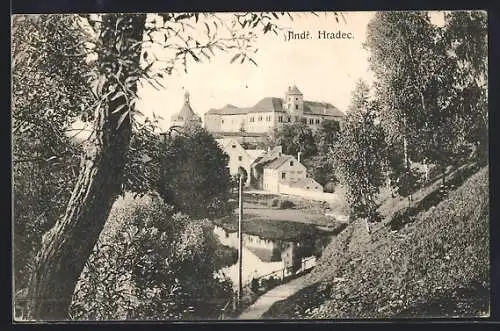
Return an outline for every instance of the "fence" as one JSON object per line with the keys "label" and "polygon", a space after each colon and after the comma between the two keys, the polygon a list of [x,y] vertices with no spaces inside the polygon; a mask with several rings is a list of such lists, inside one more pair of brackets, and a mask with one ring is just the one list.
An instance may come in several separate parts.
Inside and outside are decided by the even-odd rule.
{"label": "fence", "polygon": [[[275,271],[257,277],[243,284],[243,288],[247,288],[247,289],[252,287],[252,282],[258,281],[259,284],[263,283],[263,281],[269,281],[272,279],[281,281],[274,284],[269,288],[266,289],[265,292],[269,290],[280,283],[284,283],[292,278],[297,277],[310,270],[316,265],[316,256],[309,256],[301,259],[301,264],[299,268],[295,270],[296,266],[291,266],[279,269]],[[225,305],[221,310],[221,314],[219,316],[219,320],[225,319],[228,313],[236,311],[236,302],[235,298],[231,298]]]}

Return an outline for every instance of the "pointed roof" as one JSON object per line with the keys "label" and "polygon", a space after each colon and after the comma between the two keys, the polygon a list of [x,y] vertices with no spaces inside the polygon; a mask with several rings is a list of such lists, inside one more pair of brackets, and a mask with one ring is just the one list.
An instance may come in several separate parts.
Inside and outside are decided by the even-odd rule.
{"label": "pointed roof", "polygon": [[190,105],[189,98],[189,92],[186,91],[184,96],[185,98],[184,103],[180,111],[179,112],[172,115],[171,120],[174,121],[185,121],[183,122],[192,121],[201,121],[201,118],[197,115],[195,113],[191,107]]}
{"label": "pointed roof", "polygon": [[292,85],[294,86],[288,88],[287,94],[302,95],[302,92],[298,89],[296,85]]}
{"label": "pointed roof", "polygon": [[294,160],[296,159],[292,156],[288,155],[282,155],[270,163],[264,166],[264,168],[275,169],[279,168],[282,165],[286,162],[290,160]]}

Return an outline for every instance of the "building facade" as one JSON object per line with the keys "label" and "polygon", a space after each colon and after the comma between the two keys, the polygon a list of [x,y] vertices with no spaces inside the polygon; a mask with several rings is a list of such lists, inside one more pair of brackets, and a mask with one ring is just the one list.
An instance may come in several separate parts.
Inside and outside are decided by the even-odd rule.
{"label": "building facade", "polygon": [[252,107],[244,108],[237,107],[229,104],[220,109],[211,109],[204,115],[204,124],[206,129],[211,132],[221,135],[238,133],[244,135],[266,134],[278,127],[285,124],[300,121],[305,121],[312,129],[316,129],[325,120],[333,120],[341,122],[346,115],[330,103],[304,100],[302,92],[295,86],[289,87],[285,94],[284,98],[276,97],[265,97]]}
{"label": "building facade", "polygon": [[283,155],[265,166],[264,165],[263,178],[263,189],[267,191],[278,193],[280,192],[280,183],[292,183],[307,178],[307,168],[299,162],[293,156],[287,155]]}
{"label": "building facade", "polygon": [[254,150],[246,149],[234,138],[224,138],[220,139],[216,139],[219,146],[229,157],[228,167],[230,175],[237,175],[241,167],[246,174],[247,181],[245,184],[249,184],[250,182],[251,164],[260,156],[265,153],[265,150]]}

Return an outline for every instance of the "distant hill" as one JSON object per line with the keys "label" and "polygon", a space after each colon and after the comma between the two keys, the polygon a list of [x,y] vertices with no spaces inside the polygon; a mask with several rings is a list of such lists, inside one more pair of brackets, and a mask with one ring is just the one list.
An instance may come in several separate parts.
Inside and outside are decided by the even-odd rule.
{"label": "distant hill", "polygon": [[482,168],[437,205],[417,214],[413,222],[398,231],[393,231],[387,226],[382,226],[369,237],[363,225],[357,222],[352,223],[330,243],[323,253],[318,265],[308,277],[308,286],[287,299],[276,303],[264,314],[263,318],[310,318],[319,319],[415,317],[476,317],[489,315],[489,271],[489,196],[487,168]]}

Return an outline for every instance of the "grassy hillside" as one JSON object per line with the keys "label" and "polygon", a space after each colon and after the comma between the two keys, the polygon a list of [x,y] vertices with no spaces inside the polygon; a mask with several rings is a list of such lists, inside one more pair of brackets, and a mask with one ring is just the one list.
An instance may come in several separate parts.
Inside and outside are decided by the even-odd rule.
{"label": "grassy hillside", "polygon": [[309,286],[285,300],[274,304],[263,318],[368,318],[452,316],[483,316],[489,314],[489,198],[487,169],[483,168],[437,205],[416,215],[414,222],[397,231],[391,231],[390,227],[382,226],[370,236],[366,232],[362,223],[354,222],[335,238],[325,250],[318,265],[308,277]]}

